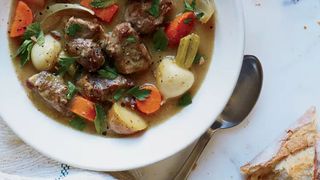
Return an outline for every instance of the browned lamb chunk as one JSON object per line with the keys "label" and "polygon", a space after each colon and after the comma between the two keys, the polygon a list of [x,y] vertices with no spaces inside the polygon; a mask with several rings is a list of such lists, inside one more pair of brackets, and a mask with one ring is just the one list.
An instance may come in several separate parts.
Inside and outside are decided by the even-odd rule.
{"label": "browned lamb chunk", "polygon": [[94,72],[101,68],[105,62],[104,54],[103,53],[98,43],[94,43],[92,39],[86,39],[78,38],[76,39],[70,40],[66,45],[66,51],[72,56],[78,57],[77,58],[77,62],[83,66],[86,70],[90,72]]}
{"label": "browned lamb chunk", "polygon": [[[66,39],[80,38],[89,39],[93,39],[100,36],[100,35],[104,33],[104,31],[101,25],[95,22],[92,22],[84,20],[80,18],[77,18],[71,17],[68,21],[65,26],[65,33]],[[68,34],[68,31],[73,28],[75,28],[78,30],[72,35]],[[74,26],[76,25],[77,27]]]}
{"label": "browned lamb chunk", "polygon": [[[86,70],[90,72],[94,72],[101,68],[105,61],[104,55],[99,44],[97,42],[104,34],[103,28],[97,23],[88,21],[78,18],[71,17],[66,24],[65,29],[65,36],[67,41],[66,44],[66,49],[65,47],[67,53],[72,56],[77,57],[77,62],[83,66]],[[74,29],[72,35],[68,34],[69,29]],[[73,27],[75,24],[77,28]]]}
{"label": "browned lamb chunk", "polygon": [[76,84],[79,89],[80,93],[85,97],[92,100],[97,101],[104,102],[108,101],[112,102],[113,100],[113,96],[116,90],[120,89],[124,89],[132,87],[134,84],[119,74],[117,78],[111,80],[99,77],[95,75],[85,74],[87,75],[84,75],[78,80]]}
{"label": "browned lamb chunk", "polygon": [[143,71],[149,67],[151,63],[151,57],[149,52],[145,45],[142,43],[140,38],[138,34],[132,27],[129,23],[121,23],[114,28],[111,34],[106,38],[102,44],[106,45],[106,50],[109,55],[114,59],[114,63],[117,69],[121,73],[126,74],[130,74]]}
{"label": "browned lamb chunk", "polygon": [[125,19],[128,23],[129,21],[137,31],[142,34],[147,34],[152,32],[164,22],[165,17],[172,8],[173,2],[172,0],[160,0],[159,15],[160,16],[155,16],[151,15],[149,11],[151,7],[151,0],[149,0],[146,2],[132,1],[128,6],[125,13]]}
{"label": "browned lamb chunk", "polygon": [[29,88],[41,96],[45,101],[45,102],[56,110],[64,115],[68,116],[71,114],[68,109],[67,107],[68,101],[67,96],[68,90],[67,86],[64,81],[60,76],[56,76],[48,72],[44,71],[34,75],[27,80],[27,87]]}

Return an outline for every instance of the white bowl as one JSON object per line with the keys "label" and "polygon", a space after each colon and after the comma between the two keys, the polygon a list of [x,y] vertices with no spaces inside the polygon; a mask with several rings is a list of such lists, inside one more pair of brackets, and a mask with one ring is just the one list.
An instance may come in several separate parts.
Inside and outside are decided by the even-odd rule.
{"label": "white bowl", "polygon": [[214,55],[204,82],[193,100],[193,104],[187,107],[173,117],[159,125],[150,129],[140,137],[116,139],[116,138],[101,137],[80,132],[67,127],[51,119],[36,109],[30,101],[17,78],[9,53],[9,49],[7,41],[7,24],[10,6],[11,2],[7,0],[0,0],[0,5],[1,9],[0,14],[0,39],[2,39],[0,46],[0,80],[1,84],[0,89],[0,114],[12,130],[25,142],[40,152],[49,157],[56,160],[76,167],[101,171],[116,171],[132,169],[148,165],[166,158],[185,148],[199,137],[208,128],[223,109],[229,98],[234,88],[241,68],[243,55],[244,41],[244,25],[241,1],[237,0],[216,0],[216,26],[214,48]]}

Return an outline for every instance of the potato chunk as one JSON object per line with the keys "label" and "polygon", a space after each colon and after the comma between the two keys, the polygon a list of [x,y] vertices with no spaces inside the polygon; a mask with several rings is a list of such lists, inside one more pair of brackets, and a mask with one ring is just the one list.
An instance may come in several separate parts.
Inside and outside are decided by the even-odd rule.
{"label": "potato chunk", "polygon": [[132,111],[124,107],[117,103],[115,103],[110,110],[108,116],[108,125],[111,130],[118,134],[127,135],[133,134],[137,132],[145,130],[148,126],[148,124],[138,115]]}

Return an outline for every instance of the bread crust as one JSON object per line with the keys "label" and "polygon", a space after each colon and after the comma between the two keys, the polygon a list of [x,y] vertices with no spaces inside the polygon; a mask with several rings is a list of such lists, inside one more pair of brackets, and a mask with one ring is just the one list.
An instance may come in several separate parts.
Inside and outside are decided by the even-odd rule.
{"label": "bread crust", "polygon": [[272,144],[262,152],[258,155],[250,162],[243,166],[241,168],[242,173],[246,175],[248,179],[252,180],[254,179],[258,179],[264,175],[270,173],[279,162],[290,155],[313,146],[316,144],[317,131],[317,127],[316,123],[317,119],[316,111],[315,107],[312,107],[287,130]]}
{"label": "bread crust", "polygon": [[315,150],[314,165],[314,175],[313,180],[320,180],[320,140],[318,136],[318,138],[315,146]]}

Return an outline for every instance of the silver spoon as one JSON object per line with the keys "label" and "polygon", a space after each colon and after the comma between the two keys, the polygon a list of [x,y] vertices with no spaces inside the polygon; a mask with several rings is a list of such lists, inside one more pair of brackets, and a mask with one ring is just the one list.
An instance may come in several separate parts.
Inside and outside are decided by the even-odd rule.
{"label": "silver spoon", "polygon": [[174,180],[185,180],[190,174],[195,164],[206,146],[215,132],[220,129],[225,129],[233,127],[241,123],[247,116],[253,108],[259,96],[261,90],[263,78],[263,72],[262,67],[258,59],[254,56],[250,55],[246,55],[244,58],[242,67],[240,75],[236,86],[231,97],[222,113],[220,115],[207,131],[201,136],[191,153],[177,174],[174,178]]}

